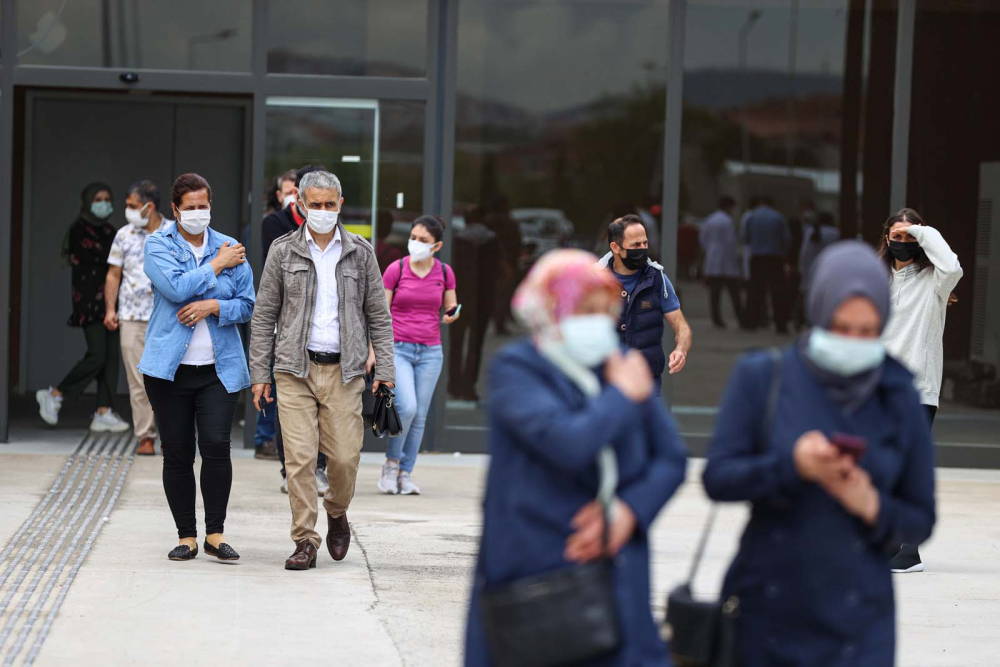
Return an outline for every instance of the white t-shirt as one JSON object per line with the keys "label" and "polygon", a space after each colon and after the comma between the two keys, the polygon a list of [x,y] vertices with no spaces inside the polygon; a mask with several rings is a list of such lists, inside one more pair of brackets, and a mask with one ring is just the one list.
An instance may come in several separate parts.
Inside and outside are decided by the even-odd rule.
{"label": "white t-shirt", "polygon": [[[215,363],[214,351],[210,333],[206,320],[199,320],[195,327],[186,352],[180,363],[184,365],[211,365]],[[201,246],[195,246],[188,241],[188,244],[199,266],[204,255],[207,241],[207,232],[206,232]]]}

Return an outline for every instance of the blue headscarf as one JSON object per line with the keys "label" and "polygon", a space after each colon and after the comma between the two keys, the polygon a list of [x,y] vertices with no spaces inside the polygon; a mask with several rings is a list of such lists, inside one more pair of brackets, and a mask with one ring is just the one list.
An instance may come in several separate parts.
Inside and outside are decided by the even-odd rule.
{"label": "blue headscarf", "polygon": [[[848,240],[832,244],[820,253],[810,274],[810,285],[806,303],[807,317],[813,326],[827,329],[831,328],[834,312],[847,300],[853,297],[864,297],[874,305],[880,316],[880,332],[884,331],[890,312],[890,297],[889,280],[884,264],[870,246],[860,241]],[[820,368],[810,360],[807,351],[809,333],[798,342],[801,355],[812,372],[825,387],[836,403],[848,413],[855,411],[871,396],[881,379],[883,366],[851,376],[843,377]]]}

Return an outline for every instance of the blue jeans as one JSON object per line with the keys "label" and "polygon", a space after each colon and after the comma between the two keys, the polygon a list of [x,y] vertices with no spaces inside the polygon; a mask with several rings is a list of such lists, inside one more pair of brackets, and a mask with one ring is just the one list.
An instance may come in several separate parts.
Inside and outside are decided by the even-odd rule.
{"label": "blue jeans", "polygon": [[271,384],[271,396],[275,398],[275,402],[267,403],[265,411],[257,413],[257,421],[254,442],[257,447],[263,446],[267,442],[275,440],[275,419],[277,412],[276,392],[274,383]]}
{"label": "blue jeans", "polygon": [[413,470],[425,430],[426,419],[443,363],[442,345],[430,346],[420,344],[396,342],[394,346],[396,371],[395,404],[401,420],[403,430],[399,436],[390,438],[386,454],[388,459],[400,461],[400,471],[409,472]]}

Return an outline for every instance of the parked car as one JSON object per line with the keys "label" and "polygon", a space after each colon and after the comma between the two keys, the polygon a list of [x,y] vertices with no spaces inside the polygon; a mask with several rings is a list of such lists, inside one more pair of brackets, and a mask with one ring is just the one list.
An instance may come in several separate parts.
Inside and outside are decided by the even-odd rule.
{"label": "parked car", "polygon": [[567,219],[562,210],[539,208],[512,209],[510,215],[518,224],[521,233],[523,251],[520,260],[520,268],[525,271],[544,253],[555,248],[566,247],[572,240],[576,230],[573,223]]}

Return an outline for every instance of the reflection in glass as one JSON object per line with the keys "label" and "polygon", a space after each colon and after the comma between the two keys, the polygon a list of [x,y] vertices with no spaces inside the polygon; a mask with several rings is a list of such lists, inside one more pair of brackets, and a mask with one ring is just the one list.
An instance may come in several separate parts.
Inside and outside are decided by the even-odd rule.
{"label": "reflection in glass", "polygon": [[453,249],[463,328],[452,327],[448,426],[475,430],[483,425],[477,405],[485,390],[482,368],[492,353],[519,332],[510,318],[509,303],[514,287],[543,252],[558,247],[577,247],[607,253],[606,226],[615,216],[638,211],[648,223],[654,245],[658,247],[663,155],[668,1],[567,0],[501,2],[471,0],[461,2],[459,13],[454,240]]}
{"label": "reflection in glass", "polygon": [[269,3],[268,20],[268,71],[274,73],[315,74],[329,75],[417,77],[425,75],[425,67],[428,14],[428,0],[283,0]]}
{"label": "reflection in glass", "polygon": [[[841,184],[844,144],[859,141],[843,134],[843,116],[854,111],[845,109],[844,90],[849,3],[790,0],[784,2],[691,1],[686,20],[677,283],[694,336],[694,348],[674,396],[675,409],[684,421],[688,406],[716,407],[736,356],[749,348],[786,344],[806,326],[802,305],[803,270],[823,245],[840,236],[841,199],[847,192],[854,201],[861,182],[856,166],[846,187]],[[691,430],[707,431],[710,423],[684,425]]]}
{"label": "reflection in glass", "polygon": [[191,0],[173,0],[166,2],[151,0],[125,0],[113,3],[99,0],[17,0],[17,59],[19,64],[216,71],[250,71],[251,64],[252,3],[235,0],[216,0],[208,3]]}
{"label": "reflection in glass", "polygon": [[415,102],[305,98],[270,98],[267,103],[265,172],[272,183],[284,172],[307,165],[323,165],[341,180],[345,202],[341,218],[350,231],[372,238],[372,208],[376,208],[376,247],[380,260],[387,264],[402,255],[391,250],[405,248],[409,233],[409,222],[422,213],[422,186],[424,104]]}

